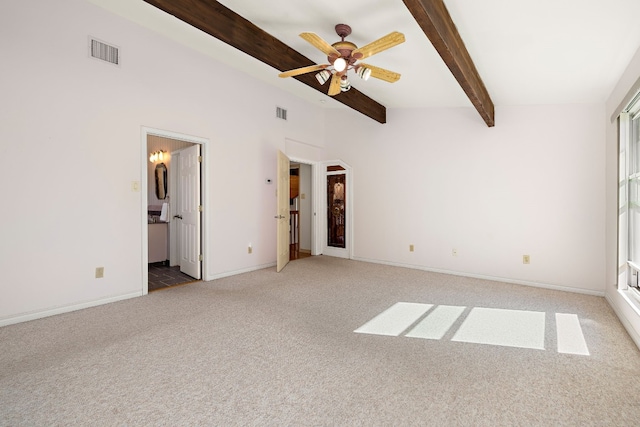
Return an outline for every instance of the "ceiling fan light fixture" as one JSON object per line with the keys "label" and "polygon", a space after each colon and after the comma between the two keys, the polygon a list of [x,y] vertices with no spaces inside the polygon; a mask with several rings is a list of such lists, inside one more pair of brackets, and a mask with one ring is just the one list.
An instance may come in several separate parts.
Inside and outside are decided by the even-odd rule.
{"label": "ceiling fan light fixture", "polygon": [[338,72],[340,72],[344,71],[347,67],[347,62],[344,58],[340,57],[336,59],[333,64],[334,69]]}
{"label": "ceiling fan light fixture", "polygon": [[323,70],[319,72],[315,75],[315,76],[319,83],[322,85],[327,82],[330,78],[331,76],[331,72],[327,70]]}
{"label": "ceiling fan light fixture", "polygon": [[340,89],[343,93],[344,92],[348,91],[351,87],[350,81],[345,77],[343,77],[340,81]]}
{"label": "ceiling fan light fixture", "polygon": [[371,69],[360,65],[356,71],[359,77],[364,80],[366,81],[367,80],[370,78],[372,72]]}

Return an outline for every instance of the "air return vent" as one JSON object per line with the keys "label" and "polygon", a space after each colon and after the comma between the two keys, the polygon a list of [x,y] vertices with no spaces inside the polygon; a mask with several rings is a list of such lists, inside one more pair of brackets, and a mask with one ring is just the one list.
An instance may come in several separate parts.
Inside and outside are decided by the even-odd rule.
{"label": "air return vent", "polygon": [[287,110],[281,107],[276,107],[276,117],[283,120],[287,120]]}
{"label": "air return vent", "polygon": [[120,63],[119,48],[105,43],[99,40],[90,37],[90,56],[94,58],[108,62],[117,65]]}

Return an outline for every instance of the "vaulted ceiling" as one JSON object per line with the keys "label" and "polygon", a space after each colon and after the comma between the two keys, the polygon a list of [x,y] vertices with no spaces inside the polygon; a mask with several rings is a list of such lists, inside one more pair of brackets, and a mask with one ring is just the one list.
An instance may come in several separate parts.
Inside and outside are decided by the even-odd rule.
{"label": "vaulted ceiling", "polygon": [[[515,0],[361,0],[316,2],[311,0],[257,2],[249,0],[87,0],[212,56],[264,81],[282,88],[326,108],[348,106],[380,122],[386,122],[386,108],[473,106],[488,126],[494,125],[493,105],[603,103],[640,43],[640,0],[539,0],[535,2]],[[367,63],[399,72],[403,77],[394,84],[370,78],[367,82],[352,77],[352,89],[333,98],[326,96],[326,86],[320,87],[311,73],[298,79],[277,79],[278,71],[319,63],[326,63],[326,56],[298,36],[302,32],[314,32],[330,43],[339,41],[333,26],[339,23],[349,24],[354,31],[346,38],[361,47],[393,31],[405,33],[406,42],[367,59]]]}

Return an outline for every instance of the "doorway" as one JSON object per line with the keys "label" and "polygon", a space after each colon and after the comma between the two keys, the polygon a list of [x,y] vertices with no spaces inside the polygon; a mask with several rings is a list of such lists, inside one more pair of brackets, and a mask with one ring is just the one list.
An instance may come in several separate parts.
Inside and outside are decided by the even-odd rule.
{"label": "doorway", "polygon": [[[155,129],[142,128],[143,171],[141,187],[142,193],[143,230],[142,283],[143,294],[159,289],[200,280],[205,277],[207,262],[204,256],[206,252],[206,240],[202,238],[206,227],[206,216],[203,212],[203,207],[207,204],[208,198],[205,186],[207,173],[206,150],[207,139]],[[158,179],[155,172],[158,168],[165,171],[164,179],[166,187],[157,191]],[[197,162],[196,168],[191,167]]]}
{"label": "doorway", "polygon": [[290,164],[290,260],[295,260],[312,256],[313,215],[314,217],[313,204],[312,165],[304,163],[296,162],[291,161]]}
{"label": "doorway", "polygon": [[[353,259],[353,231],[352,222],[353,210],[352,171],[349,165],[339,160],[320,162],[309,162],[304,160],[288,157],[279,150],[278,159],[278,190],[284,189],[289,196],[291,180],[291,170],[300,165],[308,165],[311,169],[311,184],[309,189],[311,204],[311,233],[311,255],[325,255],[349,259]],[[290,255],[290,245],[286,243],[296,244],[295,240],[289,238],[288,234],[291,230],[291,225],[289,206],[285,206],[286,198],[282,202],[279,198],[276,218],[278,218],[277,259],[276,271],[280,272],[290,260],[295,258]],[[338,215],[333,215],[335,207],[339,208]],[[280,164],[287,165],[283,172]],[[293,199],[291,210],[295,210],[295,206]],[[329,237],[333,229],[334,240]],[[288,173],[283,182],[283,173]],[[330,194],[328,190],[330,186],[333,190]]]}

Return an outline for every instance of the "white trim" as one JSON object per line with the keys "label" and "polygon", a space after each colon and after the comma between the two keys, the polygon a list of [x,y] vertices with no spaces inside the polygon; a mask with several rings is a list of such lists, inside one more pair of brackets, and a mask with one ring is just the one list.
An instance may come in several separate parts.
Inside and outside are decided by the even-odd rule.
{"label": "white trim", "polygon": [[[624,168],[624,178],[623,182],[624,190],[624,204],[622,209],[620,209],[620,198],[621,192],[620,184],[618,184],[616,203],[618,213],[617,220],[617,234],[618,238],[617,253],[618,278],[617,289],[627,289],[629,277],[628,276],[628,265],[626,262],[629,256],[629,175],[629,166],[630,158],[629,154],[630,144],[630,118],[628,113],[620,113],[617,127],[618,135],[617,153],[618,159],[618,177],[620,176],[621,168]],[[622,155],[624,155],[623,163],[619,160]],[[622,224],[621,217],[625,218],[624,224]],[[621,266],[624,266],[624,270],[621,274]]]}
{"label": "white trim", "polygon": [[71,305],[52,308],[41,311],[18,315],[16,316],[0,319],[0,327],[38,319],[79,310],[98,306],[141,296],[142,292],[137,292],[100,299]]}
{"label": "white trim", "polygon": [[210,197],[207,184],[210,173],[210,160],[209,139],[170,131],[142,126],[141,131],[141,195],[142,247],[142,257],[141,261],[142,277],[142,295],[148,295],[148,249],[147,244],[148,240],[147,209],[147,200],[148,186],[146,170],[148,161],[147,150],[147,136],[151,135],[198,144],[201,146],[200,154],[204,160],[201,167],[201,202],[204,207],[201,225],[201,241],[203,256],[201,277],[203,281],[211,280],[206,275],[209,269],[209,239],[206,238],[208,229],[208,212],[211,206],[210,201]]}
{"label": "white trim", "polygon": [[491,276],[468,273],[454,271],[442,269],[437,269],[425,267],[417,265],[392,262],[357,257],[353,257],[354,260],[366,262],[393,266],[425,271],[479,279],[534,287],[583,294],[602,297],[606,295],[604,291],[593,291],[584,289],[574,288],[537,282],[528,281]]}
{"label": "white trim", "polygon": [[629,104],[635,99],[640,91],[640,78],[638,78],[624,97],[618,106],[614,111],[610,117],[611,123],[615,122],[620,114],[629,108]]}
{"label": "white trim", "polygon": [[[320,205],[321,214],[320,228],[322,231],[322,255],[332,256],[349,259],[353,259],[354,238],[353,221],[353,172],[351,166],[340,160],[330,160],[321,162],[320,179],[319,187],[322,187],[322,192],[323,196]],[[326,186],[327,176],[341,174],[346,174],[346,195],[345,208],[347,212],[345,220],[346,222],[345,226],[347,231],[345,248],[338,248],[327,246],[327,209]],[[327,172],[326,167],[336,165],[343,167],[345,171],[337,171]]]}
{"label": "white trim", "polygon": [[631,261],[627,261],[627,264],[633,268],[634,269],[638,271],[640,271],[640,265],[636,264],[636,263]]}
{"label": "white trim", "polygon": [[[620,307],[611,298],[609,294],[605,294],[605,298],[614,311],[616,315],[635,344],[640,350],[640,335],[629,320],[624,314]],[[640,315],[640,308],[636,302],[635,304],[628,295],[625,294],[628,292],[621,290],[617,290],[618,293],[626,302],[633,310],[636,314]]]}
{"label": "white trim", "polygon": [[223,278],[233,276],[240,274],[251,272],[264,269],[271,268],[275,267],[277,263],[273,262],[271,263],[249,267],[247,268],[219,273],[211,276],[205,281],[209,281]]}

